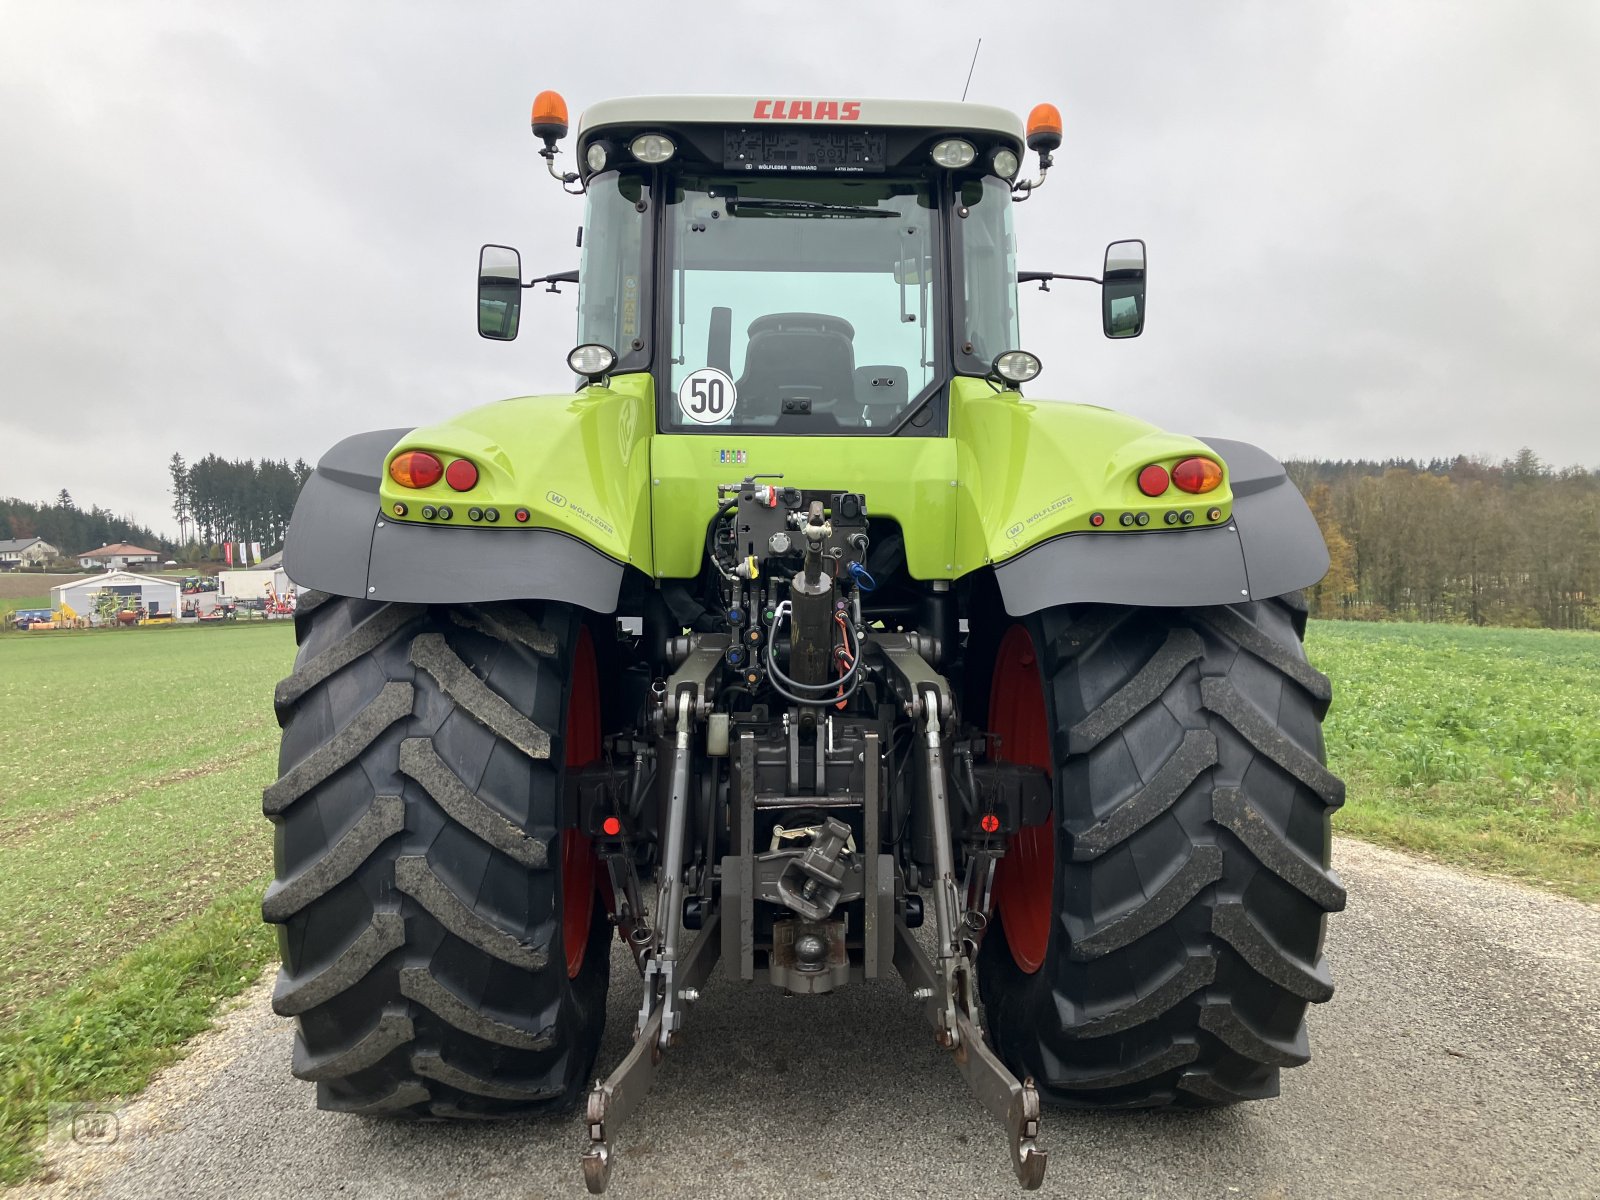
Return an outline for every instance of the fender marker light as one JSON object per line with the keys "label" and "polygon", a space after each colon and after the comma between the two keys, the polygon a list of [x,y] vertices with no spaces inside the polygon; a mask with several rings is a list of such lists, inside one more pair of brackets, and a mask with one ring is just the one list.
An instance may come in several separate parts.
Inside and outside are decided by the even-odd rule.
{"label": "fender marker light", "polygon": [[1181,461],[1172,469],[1172,481],[1180,490],[1192,494],[1203,494],[1213,491],[1221,484],[1223,477],[1222,467],[1208,458],[1192,457]]}
{"label": "fender marker light", "polygon": [[437,457],[425,451],[407,451],[396,456],[389,465],[389,473],[392,480],[400,486],[412,489],[426,488],[438,482],[444,473],[443,465]]}
{"label": "fender marker light", "polygon": [[1165,493],[1168,489],[1170,480],[1167,470],[1159,464],[1151,464],[1143,469],[1138,476],[1138,487],[1145,496],[1156,497]]}
{"label": "fender marker light", "polygon": [[456,459],[450,463],[445,472],[446,483],[455,491],[464,492],[472,489],[478,481],[478,470],[471,461],[464,459]]}

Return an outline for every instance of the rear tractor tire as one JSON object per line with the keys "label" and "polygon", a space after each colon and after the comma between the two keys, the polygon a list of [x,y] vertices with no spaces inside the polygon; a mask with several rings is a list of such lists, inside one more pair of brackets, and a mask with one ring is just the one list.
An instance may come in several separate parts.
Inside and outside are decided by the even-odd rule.
{"label": "rear tractor tire", "polygon": [[992,1038],[1007,1064],[1055,1103],[1102,1107],[1223,1104],[1277,1095],[1280,1069],[1309,1059],[1304,1016],[1308,1003],[1329,1000],[1334,988],[1321,953],[1326,913],[1343,908],[1346,891],[1330,866],[1330,812],[1343,801],[1343,784],[1326,769],[1320,724],[1332,695],[1327,679],[1308,665],[1302,649],[1305,615],[1295,596],[1272,601],[1187,610],[1102,607],[1056,607],[1010,627],[975,666],[988,691],[988,728],[1001,735],[1000,757],[1045,768],[1053,778],[1054,812],[1050,823],[1021,830],[998,867],[994,885],[996,916],[980,952],[980,987]]}
{"label": "rear tractor tire", "polygon": [[319,1108],[372,1114],[502,1116],[571,1103],[588,1083],[602,1030],[609,973],[608,934],[591,846],[561,823],[563,769],[596,759],[600,749],[600,697],[593,642],[577,611],[554,603],[435,608],[380,603],[309,593],[295,616],[299,649],[294,674],[279,685],[274,701],[283,730],[279,779],[264,792],[264,812],[275,824],[276,879],[263,900],[263,918],[277,925],[282,967],[272,1001],[277,1013],[298,1018],[291,1070],[316,1084]]}

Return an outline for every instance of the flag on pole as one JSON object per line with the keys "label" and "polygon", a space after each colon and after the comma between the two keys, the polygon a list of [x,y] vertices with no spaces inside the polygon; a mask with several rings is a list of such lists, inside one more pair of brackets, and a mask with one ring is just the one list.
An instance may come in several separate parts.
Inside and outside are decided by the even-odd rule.
{"label": "flag on pole", "polygon": [[225,555],[226,564],[230,567],[233,565],[233,544],[230,542],[225,542],[223,546]]}
{"label": "flag on pole", "polygon": [[261,543],[257,542],[251,542],[251,548],[252,558],[255,563],[259,564],[263,559]]}

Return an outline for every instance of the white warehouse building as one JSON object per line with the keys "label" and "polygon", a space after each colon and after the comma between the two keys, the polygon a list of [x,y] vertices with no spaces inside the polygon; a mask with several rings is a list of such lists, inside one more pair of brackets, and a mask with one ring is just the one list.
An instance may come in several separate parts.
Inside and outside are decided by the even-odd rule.
{"label": "white warehouse building", "polygon": [[110,571],[61,584],[51,589],[51,607],[59,610],[65,603],[80,616],[88,616],[95,611],[95,595],[103,589],[109,589],[121,596],[134,597],[150,614],[177,615],[180,608],[181,589],[178,580],[156,578],[120,571]]}

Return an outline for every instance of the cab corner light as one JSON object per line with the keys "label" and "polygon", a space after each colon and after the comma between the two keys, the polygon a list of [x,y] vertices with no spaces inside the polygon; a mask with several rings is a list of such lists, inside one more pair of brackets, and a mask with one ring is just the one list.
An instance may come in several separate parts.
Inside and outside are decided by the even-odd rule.
{"label": "cab corner light", "polygon": [[975,147],[968,141],[958,138],[949,138],[936,143],[933,147],[931,153],[932,160],[939,166],[951,169],[960,169],[969,166],[976,157]]}
{"label": "cab corner light", "polygon": [[592,383],[598,381],[611,371],[617,360],[616,352],[604,345],[596,343],[587,343],[575,347],[568,355],[568,365],[574,373],[584,377]]}
{"label": "cab corner light", "polygon": [[992,372],[1007,383],[1016,384],[1026,383],[1037,377],[1042,369],[1042,364],[1038,357],[1025,350],[1008,350],[997,355],[992,364]]}
{"label": "cab corner light", "polygon": [[663,134],[645,133],[634,138],[630,144],[629,149],[634,158],[643,163],[650,165],[657,165],[669,161],[676,152],[676,144]]}

